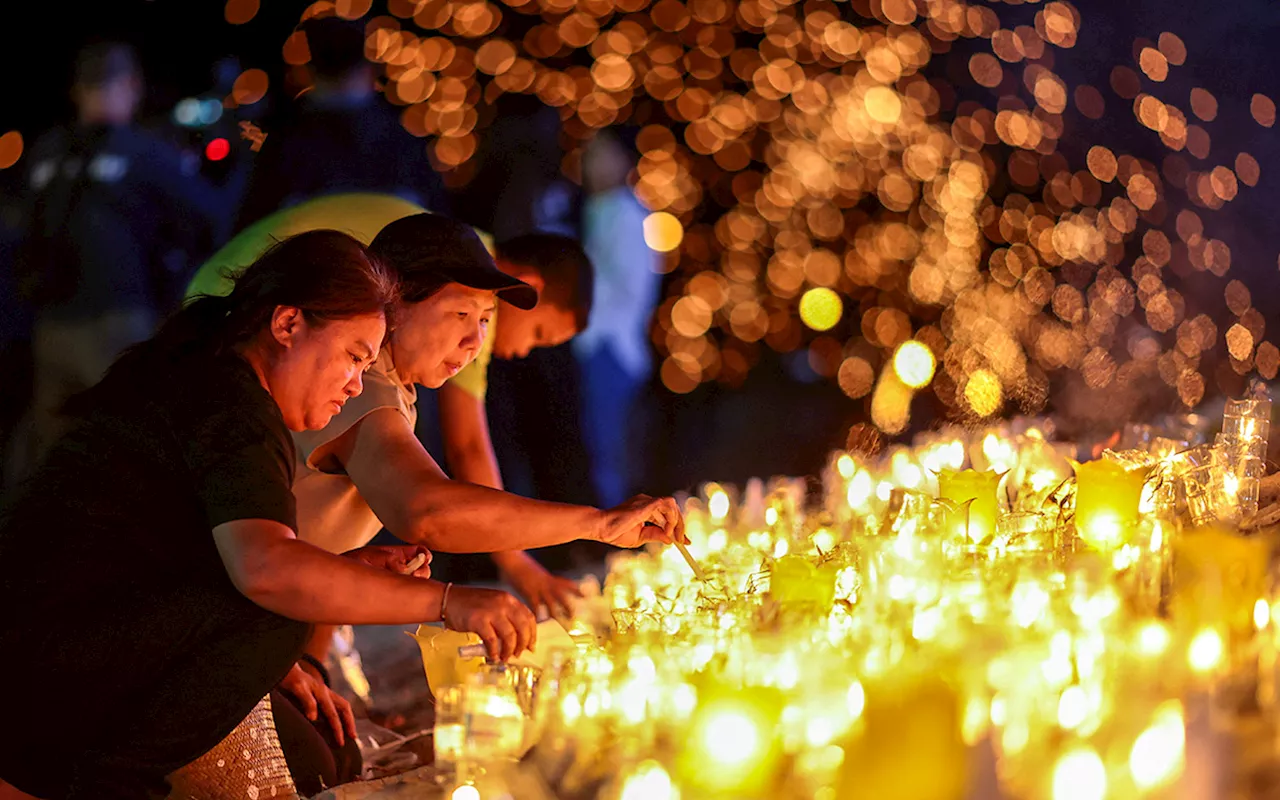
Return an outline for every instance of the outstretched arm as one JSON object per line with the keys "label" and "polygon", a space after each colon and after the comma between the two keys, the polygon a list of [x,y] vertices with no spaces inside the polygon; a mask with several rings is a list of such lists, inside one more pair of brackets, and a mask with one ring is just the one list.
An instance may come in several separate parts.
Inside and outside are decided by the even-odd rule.
{"label": "outstretched arm", "polygon": [[327,624],[406,624],[442,620],[450,629],[476,632],[486,644],[491,659],[504,660],[535,644],[536,623],[532,614],[513,596],[501,591],[459,586],[446,587],[438,582],[373,567],[354,558],[335,555],[297,539],[293,531],[283,523],[261,519],[243,519],[217,525],[212,532],[221,560],[237,590],[254,603],[277,614],[300,621]]}
{"label": "outstretched arm", "polygon": [[[637,547],[648,541],[672,542],[677,536],[684,541],[683,520],[674,499],[641,497],[615,509],[604,511],[589,507],[532,500],[486,487],[450,480],[418,441],[407,419],[396,409],[382,408],[369,413],[338,438],[312,456],[318,464],[331,459],[341,465],[380,520],[397,538],[441,552],[496,552],[549,546],[581,539],[602,541],[625,547]],[[647,521],[660,527],[645,527]]]}

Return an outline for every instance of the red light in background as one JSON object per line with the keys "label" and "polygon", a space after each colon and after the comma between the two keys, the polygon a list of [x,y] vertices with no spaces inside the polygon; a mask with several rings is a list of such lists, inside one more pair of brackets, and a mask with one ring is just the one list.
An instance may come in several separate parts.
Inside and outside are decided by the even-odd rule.
{"label": "red light in background", "polygon": [[205,156],[212,161],[219,161],[225,158],[229,154],[230,148],[229,141],[225,138],[219,137],[208,142],[205,148]]}

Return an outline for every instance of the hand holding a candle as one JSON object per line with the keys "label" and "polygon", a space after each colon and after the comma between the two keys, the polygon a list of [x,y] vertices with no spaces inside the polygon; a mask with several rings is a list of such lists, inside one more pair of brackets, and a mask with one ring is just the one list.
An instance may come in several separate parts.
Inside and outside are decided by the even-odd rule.
{"label": "hand holding a candle", "polygon": [[596,538],[600,541],[620,547],[637,548],[649,542],[672,544],[677,542],[688,544],[683,516],[676,501],[672,497],[654,498],[644,495],[637,495],[621,505],[603,512],[604,516],[600,531]]}

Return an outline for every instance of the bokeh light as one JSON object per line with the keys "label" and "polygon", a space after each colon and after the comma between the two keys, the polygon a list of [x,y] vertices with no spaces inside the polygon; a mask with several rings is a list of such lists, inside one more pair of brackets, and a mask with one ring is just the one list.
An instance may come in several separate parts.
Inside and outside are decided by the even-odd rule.
{"label": "bokeh light", "polygon": [[652,213],[645,217],[643,224],[643,233],[646,244],[652,249],[658,252],[669,252],[679,247],[684,237],[684,230],[678,218],[667,212],[661,211]]}
{"label": "bokeh light", "polygon": [[932,380],[936,365],[936,360],[927,345],[915,340],[909,340],[900,344],[894,356],[893,367],[898,378],[907,386],[914,389],[922,389]]}
{"label": "bokeh light", "polygon": [[17,131],[9,131],[0,136],[0,169],[6,169],[16,164],[23,154],[24,142],[21,133]]}
{"label": "bokeh light", "polygon": [[820,287],[811,289],[805,292],[800,301],[799,310],[801,318],[806,325],[815,331],[826,331],[834,327],[839,321],[843,313],[843,304],[839,295],[830,289]]}
{"label": "bokeh light", "polygon": [[[711,380],[737,386],[767,350],[798,353],[866,409],[882,432],[903,430],[916,392],[932,393],[947,414],[989,416],[1009,405],[1038,414],[1058,384],[1108,397],[1104,410],[1117,414],[1143,399],[1193,406],[1228,384],[1212,365],[1225,360],[1232,375],[1277,373],[1280,357],[1251,298],[1233,293],[1226,317],[1185,281],[1230,280],[1234,254],[1212,216],[1259,184],[1264,167],[1251,152],[1225,153],[1213,126],[1245,112],[1258,127],[1275,124],[1275,101],[1251,86],[1229,107],[1227,88],[1197,82],[1194,55],[1175,31],[1151,31],[1122,59],[1082,82],[1067,62],[1092,19],[1069,2],[967,4],[886,0],[862,4],[615,0],[431,3],[391,0],[387,15],[371,17],[369,0],[320,0],[302,14],[366,19],[366,55],[381,68],[384,93],[452,186],[472,180],[480,137],[504,94],[530,95],[555,108],[562,122],[566,175],[580,180],[581,147],[599,129],[621,123],[637,127],[640,158],[632,177],[638,197],[649,211],[644,233],[670,279],[651,331],[665,388],[684,394]],[[909,370],[907,341],[919,341],[936,363],[928,380]],[[1125,137],[1109,134],[1123,120],[1165,156],[1137,155]],[[285,63],[301,67],[311,58],[304,38],[296,32],[281,44]],[[237,83],[232,100],[251,103],[258,87]],[[226,6],[244,15],[250,0],[231,0]]]}

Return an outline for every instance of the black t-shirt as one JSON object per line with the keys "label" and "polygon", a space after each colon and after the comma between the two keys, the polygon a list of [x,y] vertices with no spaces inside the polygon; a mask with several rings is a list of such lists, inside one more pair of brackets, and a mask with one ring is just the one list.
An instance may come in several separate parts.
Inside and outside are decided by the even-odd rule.
{"label": "black t-shirt", "polygon": [[100,383],[90,412],[59,442],[0,522],[0,639],[24,630],[38,639],[50,628],[73,624],[78,613],[127,598],[145,609],[147,596],[190,586],[204,595],[242,601],[225,570],[212,536],[214,526],[239,519],[268,519],[296,528],[293,483],[294,445],[277,406],[246,362],[235,356],[192,356],[164,370],[136,370],[134,377]]}

